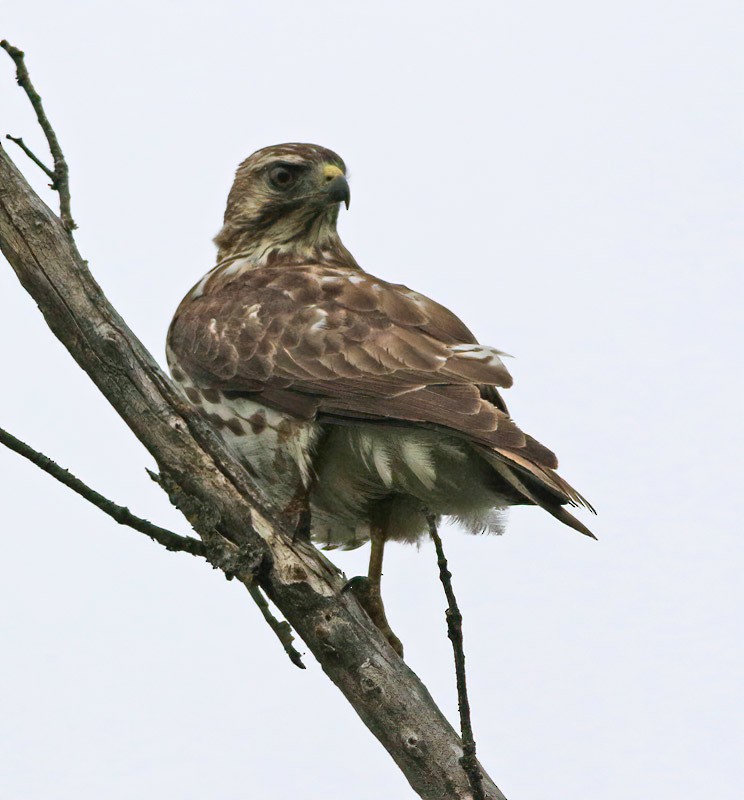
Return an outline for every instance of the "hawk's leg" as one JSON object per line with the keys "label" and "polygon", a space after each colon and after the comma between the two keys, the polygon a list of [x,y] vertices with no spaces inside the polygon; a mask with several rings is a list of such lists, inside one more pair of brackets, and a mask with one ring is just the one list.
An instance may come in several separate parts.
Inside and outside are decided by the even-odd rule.
{"label": "hawk's leg", "polygon": [[371,536],[371,547],[368,574],[367,578],[353,578],[345,587],[352,591],[371,619],[388,641],[397,654],[403,658],[403,646],[400,640],[391,629],[387,620],[381,596],[381,586],[382,568],[385,540],[384,530],[373,525]]}

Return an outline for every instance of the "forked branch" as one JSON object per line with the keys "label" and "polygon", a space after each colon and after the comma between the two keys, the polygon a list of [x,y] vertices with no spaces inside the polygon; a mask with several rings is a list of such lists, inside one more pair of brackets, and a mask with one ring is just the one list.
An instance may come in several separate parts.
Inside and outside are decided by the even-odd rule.
{"label": "forked branch", "polygon": [[60,200],[60,218],[65,229],[70,233],[77,227],[71,214],[71,198],[69,184],[69,170],[56,134],[44,110],[42,100],[32,82],[25,64],[25,53],[5,40],[1,40],[0,45],[14,61],[16,68],[16,80],[28,97],[35,112],[40,126],[47,140],[54,163],[54,169],[50,170],[23,142],[22,138],[14,138],[8,134],[7,138],[16,143],[52,180],[51,188],[58,192]]}

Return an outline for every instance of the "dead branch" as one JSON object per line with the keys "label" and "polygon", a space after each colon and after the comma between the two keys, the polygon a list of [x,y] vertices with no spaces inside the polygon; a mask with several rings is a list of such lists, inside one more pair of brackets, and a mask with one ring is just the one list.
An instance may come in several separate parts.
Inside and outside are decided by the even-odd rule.
{"label": "dead branch", "polygon": [[[31,189],[4,150],[0,146],[0,248],[26,290],[33,297],[51,329],[155,459],[160,473],[157,479],[200,536],[209,562],[249,587],[258,584],[296,630],[328,675],[400,767],[416,793],[427,800],[474,800],[470,784],[459,762],[464,750],[461,741],[416,675],[399,659],[350,593],[341,593],[346,577],[309,543],[293,539],[294,521],[283,518],[204,420],[184,400],[106,298],[78,252],[67,225],[56,217]],[[504,800],[504,796],[480,766],[486,800]]]}
{"label": "dead branch", "polygon": [[280,641],[291,662],[300,669],[306,669],[301,655],[293,645],[294,639],[293,631],[291,625],[285,620],[278,620],[271,611],[267,601],[258,585],[255,584],[251,585],[246,585],[247,590],[263,615],[264,619]]}
{"label": "dead branch", "polygon": [[55,172],[44,164],[23,141],[22,137],[14,137],[7,133],[6,139],[12,141],[52,180],[51,188],[55,189]]}
{"label": "dead branch", "polygon": [[[119,505],[100,494],[52,460],[15,437],[0,427],[0,443],[22,456],[88,501],[120,524],[141,532],[170,551],[188,553],[195,556],[207,557],[207,553],[203,544],[200,540],[178,534],[158,526],[131,513],[128,508]],[[287,622],[278,620],[272,613],[260,589],[256,584],[247,587],[265,619],[280,641],[292,663],[301,668],[305,668],[299,652],[294,648],[291,627]]]}
{"label": "dead branch", "polygon": [[26,147],[21,138],[8,137],[18,145],[52,180],[51,188],[58,192],[60,199],[60,218],[65,229],[70,233],[77,227],[71,215],[71,199],[69,185],[69,170],[56,134],[46,115],[41,99],[32,82],[25,64],[25,53],[5,40],[1,40],[0,45],[14,61],[16,68],[16,80],[28,97],[35,112],[40,126],[47,140],[54,163],[54,169],[50,170]]}
{"label": "dead branch", "polygon": [[430,534],[435,546],[441,582],[448,602],[446,616],[448,635],[452,643],[454,658],[463,749],[463,754],[459,761],[468,778],[473,794],[474,800],[487,800],[484,790],[482,773],[476,757],[476,746],[473,733],[467,688],[462,628],[462,616],[457,603],[446,558],[444,554],[442,542],[437,530],[435,514],[426,513]]}
{"label": "dead branch", "polygon": [[169,550],[189,553],[196,556],[205,556],[206,552],[201,541],[190,537],[185,537],[158,526],[131,513],[128,508],[119,505],[100,494],[52,460],[15,437],[0,427],[0,443],[22,456],[66,486],[111,517],[118,523],[143,533]]}

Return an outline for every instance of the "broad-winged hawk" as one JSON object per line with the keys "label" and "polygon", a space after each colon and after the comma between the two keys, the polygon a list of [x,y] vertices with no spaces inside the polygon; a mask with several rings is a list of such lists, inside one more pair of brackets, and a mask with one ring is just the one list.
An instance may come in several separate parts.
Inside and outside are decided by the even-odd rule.
{"label": "broad-winged hawk", "polygon": [[342,243],[335,227],[341,202],[350,203],[344,162],[332,151],[310,144],[283,144],[260,150],[241,163],[228,199],[223,226],[216,239],[219,250],[216,266],[187,294],[177,310],[168,335],[168,360],[173,376],[191,401],[202,410],[277,504],[294,512],[308,505],[312,538],[325,546],[352,548],[372,539],[370,614],[398,650],[402,649],[385,620],[378,592],[385,540],[416,541],[428,530],[423,510],[453,517],[471,531],[501,531],[503,508],[517,504],[535,504],[580,533],[592,535],[564,506],[590,506],[556,471],[556,455],[516,427],[499,392],[513,383],[497,349],[479,344],[465,325],[445,307],[402,285],[388,283],[365,272]]}

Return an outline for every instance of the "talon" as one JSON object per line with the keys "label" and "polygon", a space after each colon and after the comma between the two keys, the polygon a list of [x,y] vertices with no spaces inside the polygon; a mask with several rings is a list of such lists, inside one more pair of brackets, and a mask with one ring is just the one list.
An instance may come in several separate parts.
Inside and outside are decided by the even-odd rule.
{"label": "talon", "polygon": [[341,589],[341,593],[351,592],[362,604],[366,611],[365,598],[369,598],[370,586],[370,582],[368,577],[364,576],[355,576],[348,580]]}

